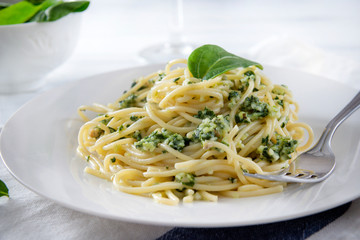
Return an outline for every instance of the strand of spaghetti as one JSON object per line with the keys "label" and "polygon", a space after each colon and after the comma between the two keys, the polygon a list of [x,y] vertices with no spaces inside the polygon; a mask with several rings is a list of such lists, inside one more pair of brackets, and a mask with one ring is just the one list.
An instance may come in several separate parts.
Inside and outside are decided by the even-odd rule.
{"label": "strand of spaghetti", "polygon": [[95,151],[95,149],[103,149],[103,148],[107,143],[115,141],[123,137],[143,128],[143,127],[147,127],[153,124],[153,121],[149,118],[144,118],[139,120],[128,128],[119,132],[119,131],[111,133],[102,137],[97,140],[95,144],[91,147],[90,146],[90,151]]}
{"label": "strand of spaghetti", "polygon": [[[162,162],[167,159],[170,159],[170,154],[162,154],[154,156],[153,155],[149,155],[137,156],[132,154],[128,154],[126,157],[133,162],[139,164],[143,165],[147,165],[154,164],[158,162]],[[125,149],[130,153],[129,148]]]}
{"label": "strand of spaghetti", "polygon": [[[255,121],[250,123],[246,126],[242,128],[241,129],[238,134],[234,140],[234,142],[239,142],[241,140],[245,140],[248,136],[253,134],[254,132],[258,132],[262,127],[260,121]],[[252,131],[251,133],[249,132]]]}
{"label": "strand of spaghetti", "polygon": [[207,159],[211,157],[212,156],[217,157],[215,158],[220,158],[220,156],[219,151],[214,149],[215,150],[209,150],[207,151],[202,155],[201,156],[202,159]]}
{"label": "strand of spaghetti", "polygon": [[175,127],[170,125],[166,123],[155,114],[155,110],[151,108],[151,104],[147,104],[146,107],[146,111],[147,109],[148,114],[151,118],[154,121],[159,125],[164,128],[169,130],[173,132],[183,133],[187,133],[195,129],[195,127]]}
{"label": "strand of spaghetti", "polygon": [[245,156],[259,147],[261,143],[261,139],[266,136],[266,132],[270,132],[270,128],[267,123],[266,125],[265,123],[265,127],[263,128],[248,142],[246,144],[241,150],[238,154],[241,156]]}
{"label": "strand of spaghetti", "polygon": [[[146,112],[143,108],[133,107],[129,107],[131,108],[127,108],[113,111],[109,112],[108,112],[105,114],[109,116],[107,117],[114,117],[119,116],[117,117],[124,116],[131,116],[131,115],[136,113],[137,114],[146,116]],[[103,116],[99,116],[103,119],[107,118],[104,116]]]}
{"label": "strand of spaghetti", "polygon": [[91,129],[97,126],[97,124],[92,122],[87,122],[80,128],[78,136],[78,140],[79,146],[86,146],[85,141],[86,140],[91,140],[90,143],[91,144],[95,143],[95,140],[92,138],[90,138],[88,133],[90,130]]}
{"label": "strand of spaghetti", "polygon": [[245,192],[257,190],[263,189],[263,187],[256,184],[246,184],[248,185],[243,185],[239,187],[238,186],[238,191]]}
{"label": "strand of spaghetti", "polygon": [[170,72],[167,72],[165,69],[165,75],[162,80],[163,81],[165,81],[174,82],[174,78],[175,79],[178,77],[182,77],[184,72],[184,68],[180,68],[176,69]]}
{"label": "strand of spaghetti", "polygon": [[78,111],[85,111],[87,110],[95,112],[103,112],[112,111],[113,109],[107,107],[101,104],[98,104],[94,103],[94,104],[90,106],[84,105],[83,105],[79,107],[78,106]]}
{"label": "strand of spaghetti", "polygon": [[238,178],[242,184],[248,184],[248,180],[246,178],[243,173],[243,169],[241,168],[240,163],[239,161],[233,161],[232,163],[234,167],[236,174]]}
{"label": "strand of spaghetti", "polygon": [[110,150],[112,149],[117,145],[131,144],[135,142],[135,139],[131,138],[126,138],[124,139],[120,139],[103,146],[103,150]]}
{"label": "strand of spaghetti", "polygon": [[178,114],[188,121],[193,123],[197,125],[201,123],[202,121],[201,119],[197,118],[194,117],[185,112],[179,111],[178,110]]}
{"label": "strand of spaghetti", "polygon": [[265,188],[261,189],[252,191],[229,191],[221,192],[220,194],[227,197],[237,198],[244,197],[249,197],[265,195],[282,192],[283,190],[283,186],[276,186],[274,187]]}
{"label": "strand of spaghetti", "polygon": [[252,169],[257,173],[262,174],[263,172],[261,168],[254,162],[253,161],[236,154],[230,148],[223,144],[218,142],[212,141],[206,141],[204,144],[204,148],[207,148],[216,147],[223,150],[224,151],[233,158],[239,161],[246,166],[248,166],[246,167]]}
{"label": "strand of spaghetti", "polygon": [[191,146],[185,147],[183,150],[183,154],[187,155],[193,159],[196,159],[201,157],[207,150],[202,148],[200,143],[198,143]]}
{"label": "strand of spaghetti", "polygon": [[99,163],[99,161],[94,160],[93,157],[89,151],[87,151],[87,149],[80,146],[77,149],[77,151],[80,155],[82,157],[88,161],[95,170],[98,170],[102,168],[102,164]]}
{"label": "strand of spaghetti", "polygon": [[165,144],[161,143],[160,145],[159,143],[159,146],[173,155],[178,158],[184,161],[192,160],[192,158],[184,154],[183,154],[176,150]]}
{"label": "strand of spaghetti", "polygon": [[218,196],[211,194],[206,191],[199,191],[199,193],[202,197],[205,200],[213,202],[217,202],[218,200]]}
{"label": "strand of spaghetti", "polygon": [[146,134],[144,135],[148,136],[149,135],[157,129],[160,129],[161,127],[161,126],[157,124],[153,124],[155,125],[150,126],[146,132]]}
{"label": "strand of spaghetti", "polygon": [[265,187],[272,187],[280,185],[282,186],[286,186],[286,183],[284,182],[273,182],[266,180],[249,177],[245,177],[247,178],[249,182]]}
{"label": "strand of spaghetti", "polygon": [[219,160],[221,159],[195,159],[193,160],[189,160],[185,162],[176,163],[175,166],[174,164],[175,169],[185,170],[186,169],[190,169],[193,171],[198,170],[204,167],[207,167],[212,165],[223,164],[227,164],[227,162],[225,159]]}
{"label": "strand of spaghetti", "polygon": [[172,60],[166,65],[165,69],[165,73],[168,74],[171,72],[171,67],[176,64],[187,64],[187,60],[185,59],[174,59],[176,60]]}
{"label": "strand of spaghetti", "polygon": [[194,191],[191,189],[186,189],[185,192],[185,196],[183,198],[183,202],[185,203],[189,203],[193,202],[194,198]]}
{"label": "strand of spaghetti", "polygon": [[181,127],[189,123],[189,121],[188,120],[183,118],[181,117],[182,116],[178,117],[174,119],[169,121],[168,124],[170,124],[177,127]]}
{"label": "strand of spaghetti", "polygon": [[[167,190],[175,189],[179,189],[183,188],[181,183],[173,182],[164,182],[156,184],[156,185],[144,187],[133,187],[124,185],[119,183],[120,179],[116,174],[113,182],[116,188],[119,190],[127,193],[136,194],[150,193]],[[120,173],[125,170],[122,170],[118,173]]]}
{"label": "strand of spaghetti", "polygon": [[141,186],[144,187],[151,186],[155,184],[160,181],[160,179],[156,177],[151,177],[146,180],[142,182]]}
{"label": "strand of spaghetti", "polygon": [[197,190],[210,191],[215,191],[217,192],[226,191],[238,188],[239,187],[239,183],[232,183],[228,182],[230,183],[222,185],[204,184],[195,184],[193,187],[193,189]]}
{"label": "strand of spaghetti", "polygon": [[179,197],[178,199],[170,190],[166,190],[165,193],[167,197],[168,198],[163,197],[161,193],[153,193],[152,196],[156,202],[163,204],[174,206],[174,205],[178,205],[179,201]]}
{"label": "strand of spaghetti", "polygon": [[112,154],[108,154],[104,159],[104,171],[108,173],[115,173],[124,168],[116,159]]}
{"label": "strand of spaghetti", "polygon": [[186,92],[186,96],[199,96],[201,101],[205,99],[205,97],[210,97],[218,99],[218,101],[224,102],[223,101],[223,97],[224,99],[225,92],[215,89],[211,89],[211,88],[209,89],[200,89],[190,90]]}
{"label": "strand of spaghetti", "polygon": [[203,168],[199,170],[195,171],[195,175],[212,174],[215,172],[219,171],[220,172],[225,172],[231,174],[235,174],[235,170],[234,170],[233,166],[229,165],[214,165],[216,166],[206,167],[208,168]]}
{"label": "strand of spaghetti", "polygon": [[290,130],[294,128],[299,127],[306,129],[306,130],[308,133],[308,138],[305,144],[297,148],[297,151],[304,151],[304,150],[309,148],[312,144],[314,140],[314,136],[312,128],[308,125],[304,123],[302,123],[296,122],[298,123],[294,123],[288,124],[287,128]]}
{"label": "strand of spaghetti", "polygon": [[[224,179],[219,177],[213,176],[202,176],[200,177],[196,177],[197,184],[198,183],[204,183],[219,182],[224,180]],[[225,180],[228,181],[230,180]]]}
{"label": "strand of spaghetti", "polygon": [[206,89],[212,85],[213,85],[221,80],[221,78],[219,77],[217,77],[210,80],[183,86],[179,87],[172,91],[164,98],[163,98],[159,104],[160,109],[161,108],[165,108],[166,106],[166,102],[178,95],[184,95],[187,91],[192,90]]}
{"label": "strand of spaghetti", "polygon": [[92,168],[86,167],[84,171],[89,174],[102,178],[107,180],[111,180],[111,174],[107,174],[98,170],[96,170]]}
{"label": "strand of spaghetti", "polygon": [[120,101],[125,99],[142,87],[143,85],[149,81],[149,80],[158,76],[158,73],[156,72],[154,73],[153,73],[144,78],[140,78],[135,86],[125,93],[120,97],[116,100],[116,102],[120,102]]}
{"label": "strand of spaghetti", "polygon": [[255,74],[254,86],[257,90],[258,89],[260,88],[261,80],[261,76],[257,74]]}
{"label": "strand of spaghetti", "polygon": [[168,111],[179,112],[184,112],[192,114],[194,114],[198,113],[198,109],[197,109],[193,107],[188,107],[180,105],[175,105],[177,106],[170,106],[166,108]]}
{"label": "strand of spaghetti", "polygon": [[[217,101],[215,98],[211,98],[211,100],[207,100],[206,102],[201,102],[198,100],[190,100],[185,104],[187,105],[191,105],[192,108],[196,110],[196,114],[199,111],[204,109],[205,107],[210,109],[215,112],[220,112],[220,111],[223,106],[222,102]],[[180,106],[180,107],[184,106],[184,103],[176,103],[178,104],[174,107]],[[169,106],[165,109],[169,110]]]}
{"label": "strand of spaghetti", "polygon": [[249,85],[245,93],[242,95],[240,99],[231,110],[230,115],[230,119],[231,119],[230,123],[230,127],[234,127],[233,126],[235,123],[235,115],[238,111],[240,107],[240,106],[244,101],[252,92],[254,88],[254,81],[249,81]]}
{"label": "strand of spaghetti", "polygon": [[147,165],[152,164],[158,162],[162,162],[164,160],[169,159],[171,154],[159,154],[161,155],[151,156],[143,156],[142,158],[140,157],[132,156],[130,157],[132,161],[133,161],[140,164]]}
{"label": "strand of spaghetti", "polygon": [[179,170],[177,169],[172,170],[160,171],[154,171],[154,170],[152,171],[148,169],[146,173],[145,171],[143,174],[145,177],[167,177],[174,176],[182,171]]}
{"label": "strand of spaghetti", "polygon": [[138,169],[146,171],[147,170],[147,166],[142,164],[139,164],[135,162],[131,161],[132,160],[120,154],[113,154],[112,156],[124,163],[131,167],[135,168],[133,169]]}

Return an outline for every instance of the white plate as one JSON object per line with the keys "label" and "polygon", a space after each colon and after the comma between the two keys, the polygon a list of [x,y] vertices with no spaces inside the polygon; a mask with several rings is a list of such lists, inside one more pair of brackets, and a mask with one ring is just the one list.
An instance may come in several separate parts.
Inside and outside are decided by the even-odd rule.
{"label": "white plate", "polygon": [[[124,90],[128,89],[133,79],[161,69],[160,65],[152,65],[102,74],[75,82],[42,94],[22,107],[5,125],[0,137],[0,149],[3,160],[10,171],[20,182],[33,191],[64,206],[83,212],[108,218],[141,223],[177,226],[206,226],[213,227],[250,225],[290,219],[316,213],[339,205],[352,200],[360,196],[360,175],[358,171],[360,164],[359,158],[360,152],[360,111],[354,114],[337,130],[332,143],[337,161],[337,166],[332,176],[324,182],[318,184],[290,185],[281,193],[266,196],[238,199],[220,198],[219,203],[197,202],[175,206],[167,206],[154,203],[152,199],[131,195],[113,190],[111,183],[84,173],[83,169],[86,163],[76,155],[78,129],[82,123],[76,113],[77,107],[83,104],[101,103],[105,104],[114,101]],[[299,120],[308,122],[314,128],[317,139],[326,123],[355,95],[356,90],[330,80],[296,71],[266,66],[265,72],[273,82],[287,84],[293,92],[301,107]]]}

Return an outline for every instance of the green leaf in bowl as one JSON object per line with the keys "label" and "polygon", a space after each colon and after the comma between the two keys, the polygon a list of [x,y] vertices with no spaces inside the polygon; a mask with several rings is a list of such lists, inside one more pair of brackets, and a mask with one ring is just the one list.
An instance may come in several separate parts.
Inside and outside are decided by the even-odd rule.
{"label": "green leaf in bowl", "polygon": [[0,25],[4,25],[17,24],[28,22],[33,20],[36,15],[40,12],[42,12],[49,7],[57,3],[58,0],[44,0],[39,4],[33,4],[30,2],[25,0],[20,2],[10,5],[7,7],[0,10]]}
{"label": "green leaf in bowl", "polygon": [[0,181],[0,197],[5,196],[9,197],[9,191],[5,183],[1,180]]}
{"label": "green leaf in bowl", "polygon": [[15,4],[9,6],[0,10],[0,25],[6,25],[23,23],[30,19],[32,17],[38,12],[41,7],[40,5],[35,6],[29,2],[25,1],[22,1]]}
{"label": "green leaf in bowl", "polygon": [[89,1],[75,1],[71,2],[63,2],[56,5],[52,6],[42,13],[37,21],[42,22],[55,21],[71,13],[76,12],[80,12],[85,11],[88,7],[90,3]]}
{"label": "green leaf in bowl", "polygon": [[188,59],[188,66],[190,71],[194,77],[199,78],[206,80],[211,79],[230,70],[240,67],[244,67],[255,66],[263,70],[263,66],[256,62],[251,61],[240,57],[228,52],[219,46],[207,44],[200,47],[194,50],[190,55]]}
{"label": "green leaf in bowl", "polygon": [[44,22],[55,21],[71,13],[76,12],[81,12],[87,9],[90,3],[89,1],[78,1],[64,2],[61,0],[24,0],[17,3],[10,5],[0,5],[0,25],[4,25],[17,24],[28,22]]}

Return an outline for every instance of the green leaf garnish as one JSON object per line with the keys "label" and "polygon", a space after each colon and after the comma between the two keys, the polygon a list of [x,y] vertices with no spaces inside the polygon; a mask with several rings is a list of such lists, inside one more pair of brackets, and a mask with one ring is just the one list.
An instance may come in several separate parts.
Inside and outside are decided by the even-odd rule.
{"label": "green leaf garnish", "polygon": [[5,183],[1,180],[0,181],[0,197],[5,196],[9,197],[9,191]]}
{"label": "green leaf garnish", "polygon": [[220,75],[230,70],[240,67],[244,67],[255,66],[259,68],[259,69],[263,69],[262,65],[256,62],[251,61],[240,57],[228,52],[219,46],[213,45],[207,44],[209,45],[204,45],[194,50],[190,55],[188,59],[188,66],[190,71],[194,77],[206,80],[208,80]]}

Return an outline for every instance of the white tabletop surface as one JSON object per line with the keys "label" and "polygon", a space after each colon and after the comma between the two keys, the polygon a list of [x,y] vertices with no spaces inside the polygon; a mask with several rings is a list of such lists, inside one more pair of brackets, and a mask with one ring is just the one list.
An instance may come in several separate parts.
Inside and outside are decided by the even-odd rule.
{"label": "white tabletop surface", "polygon": [[[287,48],[292,41],[305,47],[310,53],[315,49],[327,56],[333,56],[333,63],[345,59],[355,66],[360,62],[360,1],[354,0],[311,0],[295,1],[275,0],[271,1],[259,0],[248,1],[224,0],[184,0],[184,35],[188,41],[200,45],[208,43],[219,45],[231,52],[247,56],[252,56],[271,64],[273,59],[269,55],[265,57],[258,53],[252,54],[257,49],[261,49],[263,43],[286,42]],[[166,42],[169,38],[169,32],[173,28],[175,0],[92,0],[89,8],[83,15],[82,29],[77,47],[69,60],[46,77],[48,83],[41,89],[35,92],[14,94],[0,94],[0,126],[2,126],[19,107],[41,92],[75,80],[99,73],[147,64],[149,64],[138,55],[141,50],[154,44]],[[51,235],[37,235],[32,230],[33,226],[29,220],[26,211],[30,211],[26,202],[35,199],[48,210],[50,203],[45,199],[34,195],[12,181],[10,176],[5,170],[3,164],[0,164],[0,179],[8,181],[8,186],[14,197],[7,201],[0,201],[0,219],[4,219],[4,214],[14,216],[8,223],[14,223],[4,230],[4,222],[0,221],[0,230],[5,232],[7,239],[13,236],[26,236],[30,238],[51,239],[83,239],[75,234],[76,230],[67,225],[68,235],[60,235],[56,231]],[[346,239],[356,239],[356,234],[360,234],[358,229],[360,213],[359,199],[353,205],[350,212],[341,219],[312,237],[312,239],[319,239],[335,232],[339,238],[349,231],[354,234],[346,235]],[[123,231],[135,225],[91,218],[93,224],[106,224]],[[154,238],[171,228],[143,226],[139,227],[151,233],[147,237]],[[116,239],[148,239],[133,233],[128,233]],[[59,207],[56,211],[65,212],[60,217],[65,218],[77,213]],[[114,235],[87,235],[88,239],[100,237],[114,238]],[[15,206],[23,209],[20,211],[8,210]],[[360,79],[352,80],[359,85]],[[30,196],[28,200],[20,195]],[[15,228],[20,223],[23,228]],[[278,43],[275,49],[281,49]],[[36,220],[41,222],[41,216]],[[80,216],[85,219],[87,215]],[[18,233],[12,235],[12,231]]]}

